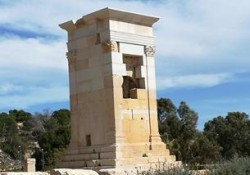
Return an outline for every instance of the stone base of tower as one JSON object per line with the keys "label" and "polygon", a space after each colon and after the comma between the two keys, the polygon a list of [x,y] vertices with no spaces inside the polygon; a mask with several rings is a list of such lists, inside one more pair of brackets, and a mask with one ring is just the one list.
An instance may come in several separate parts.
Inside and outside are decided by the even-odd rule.
{"label": "stone base of tower", "polygon": [[132,170],[130,171],[139,170],[147,171],[149,170],[166,169],[175,166],[180,166],[181,162],[176,161],[176,157],[170,154],[164,143],[159,142],[157,143],[152,143],[151,145],[148,143],[135,143],[131,144],[127,143],[119,143],[112,145],[105,145],[85,147],[78,150],[70,149],[66,152],[64,159],[56,166],[59,168],[87,169],[91,169],[93,170],[100,171],[105,174],[118,174],[115,173],[124,170]]}
{"label": "stone base of tower", "polygon": [[112,144],[113,145],[105,145],[91,146],[79,148],[69,147],[67,151],[64,156],[63,160],[56,165],[57,168],[70,168],[77,169],[82,168],[86,169],[94,167],[104,167],[111,168],[115,167],[115,163],[116,153],[115,155],[116,150],[116,146]]}

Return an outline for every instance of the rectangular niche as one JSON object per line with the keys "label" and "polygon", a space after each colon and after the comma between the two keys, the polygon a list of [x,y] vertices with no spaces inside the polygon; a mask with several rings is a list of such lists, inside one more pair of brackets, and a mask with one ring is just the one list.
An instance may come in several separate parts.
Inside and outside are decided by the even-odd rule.
{"label": "rectangular niche", "polygon": [[86,135],[86,146],[91,146],[92,145],[91,142],[91,135]]}
{"label": "rectangular niche", "polygon": [[145,78],[142,73],[143,58],[142,56],[130,55],[124,54],[123,57],[123,64],[127,65],[126,66],[126,76],[123,76],[123,82],[122,86],[123,92],[123,98],[135,98],[135,96],[130,92],[133,91],[133,92],[137,89],[145,89]]}

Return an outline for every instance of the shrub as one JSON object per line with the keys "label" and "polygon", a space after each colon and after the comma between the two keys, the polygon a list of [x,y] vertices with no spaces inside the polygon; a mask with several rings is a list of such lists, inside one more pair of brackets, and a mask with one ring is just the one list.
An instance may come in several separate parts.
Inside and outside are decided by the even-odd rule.
{"label": "shrub", "polygon": [[222,164],[218,165],[211,169],[209,174],[212,175],[249,175],[250,173],[250,157],[244,157],[240,158],[235,158],[229,161],[227,161]]}
{"label": "shrub", "polygon": [[237,157],[233,159],[232,160],[223,162],[223,163],[211,166],[208,171],[199,172],[194,170],[190,170],[189,168],[177,168],[179,167],[169,169],[162,171],[159,170],[154,172],[147,172],[139,173],[139,175],[195,175],[199,174],[214,175],[250,175],[250,157],[245,157],[237,158]]}
{"label": "shrub", "polygon": [[139,173],[139,175],[190,175],[190,171],[188,169],[184,168],[176,167],[177,168],[172,168],[165,170],[158,170],[153,172],[149,171],[147,172]]}

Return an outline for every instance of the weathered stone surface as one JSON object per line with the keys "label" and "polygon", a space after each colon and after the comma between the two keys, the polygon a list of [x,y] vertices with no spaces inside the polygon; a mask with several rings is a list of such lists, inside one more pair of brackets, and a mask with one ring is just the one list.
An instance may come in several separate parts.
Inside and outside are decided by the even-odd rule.
{"label": "weathered stone surface", "polygon": [[49,173],[45,172],[1,172],[0,175],[49,175]]}
{"label": "weathered stone surface", "polygon": [[100,175],[138,175],[138,174],[148,170],[148,169],[143,170],[134,168],[135,167],[125,167],[127,168],[123,168],[107,169],[101,169],[99,172]]}
{"label": "weathered stone surface", "polygon": [[29,172],[35,172],[36,170],[35,166],[36,164],[36,160],[37,159],[29,158],[25,160],[24,163],[24,171]]}
{"label": "weathered stone surface", "polygon": [[192,175],[209,175],[211,172],[208,170],[191,170],[190,173]]}
{"label": "weathered stone surface", "polygon": [[102,169],[115,168],[115,171],[125,167],[137,168],[150,167],[157,168],[158,164],[162,165],[166,162],[167,165],[178,164],[175,160],[175,156],[171,156],[164,143],[161,141],[158,130],[155,74],[155,49],[153,39],[153,30],[152,26],[159,18],[107,8],[106,8],[84,16],[75,22],[69,21],[59,25],[68,32],[68,56],[70,88],[71,128],[71,138],[70,145],[65,155],[63,160],[57,167],[70,168],[85,168]]}
{"label": "weathered stone surface", "polygon": [[[176,161],[174,162],[159,162],[156,164],[151,163],[149,162],[146,164],[141,164],[141,166],[135,167],[133,166],[121,167],[113,168],[101,169],[97,172],[101,175],[132,175],[149,174],[154,174],[155,171],[162,171],[173,168],[174,167],[180,167],[180,169],[182,165],[181,162],[176,162]],[[205,174],[193,174],[196,175],[207,175]]]}
{"label": "weathered stone surface", "polygon": [[50,175],[97,175],[99,174],[95,171],[91,170],[75,169],[54,169],[50,171]]}

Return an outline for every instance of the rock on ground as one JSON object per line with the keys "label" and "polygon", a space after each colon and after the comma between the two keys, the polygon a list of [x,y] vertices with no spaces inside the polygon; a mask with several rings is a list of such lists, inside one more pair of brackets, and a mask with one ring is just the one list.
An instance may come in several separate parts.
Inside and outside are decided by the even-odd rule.
{"label": "rock on ground", "polygon": [[92,170],[76,169],[53,169],[52,171],[51,169],[50,175],[99,175],[98,173]]}

